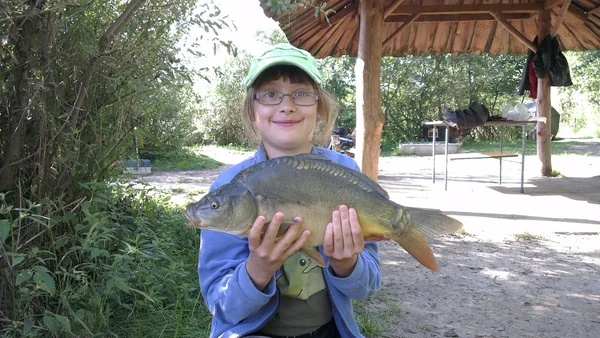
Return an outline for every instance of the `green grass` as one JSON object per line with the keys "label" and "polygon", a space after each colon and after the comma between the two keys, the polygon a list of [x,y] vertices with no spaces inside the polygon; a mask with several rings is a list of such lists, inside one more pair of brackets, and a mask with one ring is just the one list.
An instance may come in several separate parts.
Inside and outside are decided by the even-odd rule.
{"label": "green grass", "polygon": [[121,322],[116,324],[114,331],[121,337],[141,338],[148,337],[195,337],[200,338],[209,337],[210,331],[210,325],[212,317],[203,303],[202,299],[199,296],[195,301],[192,299],[176,303],[170,308],[161,309],[157,311],[149,312],[139,315],[126,318]]}
{"label": "green grass", "polygon": [[[483,142],[465,142],[460,149],[464,151],[475,152],[495,152],[499,151],[499,141],[487,141]],[[564,155],[569,154],[568,148],[573,146],[589,144],[584,142],[574,141],[558,140],[551,142],[552,155]],[[516,153],[521,154],[522,150],[522,139],[517,140],[503,141],[503,152],[508,153]],[[526,140],[525,155],[533,155],[537,154],[537,145],[535,140]]]}
{"label": "green grass", "polygon": [[224,164],[207,156],[200,154],[193,150],[183,149],[178,151],[164,152],[150,152],[140,153],[140,158],[150,159],[152,163],[152,171],[165,171],[188,170],[197,170],[214,169]]}
{"label": "green grass", "polygon": [[526,232],[522,233],[519,233],[514,235],[514,237],[518,240],[541,241],[543,241],[547,239],[547,238],[541,235],[537,235]]}
{"label": "green grass", "polygon": [[224,146],[225,149],[237,151],[242,152],[255,152],[258,146],[249,144],[237,145],[229,144],[231,145]]}
{"label": "green grass", "polygon": [[471,234],[467,232],[464,228],[460,228],[456,233],[457,235],[470,236],[471,236]]}
{"label": "green grass", "polygon": [[[354,314],[361,333],[367,337],[372,338],[386,336],[391,325],[391,323],[396,322],[401,319],[404,311],[395,304],[388,304],[389,297],[387,297],[381,291],[379,293],[367,299],[360,301],[353,301]],[[381,308],[373,305],[376,304],[384,303],[385,307]]]}

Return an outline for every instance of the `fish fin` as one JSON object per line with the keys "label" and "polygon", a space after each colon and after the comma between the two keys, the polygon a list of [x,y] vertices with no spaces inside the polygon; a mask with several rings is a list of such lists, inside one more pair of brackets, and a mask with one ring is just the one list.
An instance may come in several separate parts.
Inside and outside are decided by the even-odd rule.
{"label": "fish fin", "polygon": [[385,236],[381,235],[377,235],[374,234],[364,237],[364,240],[367,241],[377,242],[382,241],[389,240],[389,238]]}
{"label": "fish fin", "polygon": [[410,225],[400,238],[393,239],[421,264],[432,271],[437,272],[438,268],[435,258],[431,250],[426,241],[425,236],[416,228]]}
{"label": "fish fin", "polygon": [[450,234],[455,232],[462,228],[463,224],[459,221],[443,214],[438,210],[431,209],[411,208],[406,208],[409,214],[409,224],[416,227],[423,234],[430,237],[433,236]]}
{"label": "fish fin", "polygon": [[315,160],[331,162],[331,160],[323,155],[322,154],[318,154],[309,153],[305,154],[299,154],[292,157],[294,157],[298,159],[309,160]]}
{"label": "fish fin", "polygon": [[[291,226],[298,223],[294,220],[289,221],[283,220],[280,225],[279,230],[277,235],[277,239],[283,236]],[[266,231],[271,222],[271,221],[264,223],[263,230],[263,236]]]}
{"label": "fish fin", "polygon": [[300,248],[300,252],[309,258],[315,263],[322,268],[325,268],[326,266],[323,258],[319,251],[313,248],[304,246],[306,247]]}

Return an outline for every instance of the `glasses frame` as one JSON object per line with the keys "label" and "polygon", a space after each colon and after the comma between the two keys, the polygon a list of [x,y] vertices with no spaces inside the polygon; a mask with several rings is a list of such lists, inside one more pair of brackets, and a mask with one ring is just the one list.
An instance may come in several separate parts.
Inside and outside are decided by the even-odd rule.
{"label": "glasses frame", "polygon": [[[295,96],[298,92],[287,94],[281,92],[275,91],[263,91],[261,92],[255,93],[254,98],[254,99],[259,101],[260,104],[268,106],[273,106],[278,105],[282,103],[285,96],[290,96],[291,99],[293,103],[299,106],[312,106],[318,102],[319,98],[318,94],[305,92],[303,93],[309,94],[307,95],[314,98],[314,99],[313,103],[309,104],[300,104],[295,101]],[[280,98],[279,102],[275,103],[264,103],[260,101],[260,96],[270,92],[279,94],[279,98]]]}

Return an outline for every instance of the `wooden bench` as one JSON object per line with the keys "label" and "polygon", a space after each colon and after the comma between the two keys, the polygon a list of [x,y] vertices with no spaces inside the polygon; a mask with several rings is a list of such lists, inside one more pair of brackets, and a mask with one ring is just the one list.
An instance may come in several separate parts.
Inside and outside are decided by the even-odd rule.
{"label": "wooden bench", "polygon": [[478,159],[484,159],[493,158],[498,159],[510,157],[515,157],[519,156],[518,154],[510,153],[491,152],[487,152],[485,153],[480,153],[466,154],[453,157],[450,158],[451,162],[453,160]]}

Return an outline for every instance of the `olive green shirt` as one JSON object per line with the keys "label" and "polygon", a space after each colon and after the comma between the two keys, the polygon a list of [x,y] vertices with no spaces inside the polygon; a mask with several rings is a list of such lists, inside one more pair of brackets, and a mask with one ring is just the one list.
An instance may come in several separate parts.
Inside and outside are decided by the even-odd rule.
{"label": "olive green shirt", "polygon": [[278,273],[277,278],[277,284],[281,291],[282,298],[278,312],[260,331],[264,333],[281,336],[292,336],[305,334],[314,331],[332,319],[332,310],[323,275],[323,269],[307,257],[300,253],[296,253],[286,261]]}

